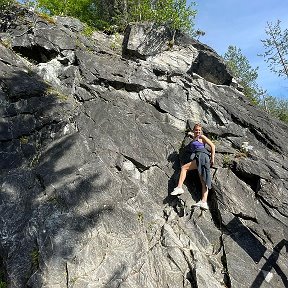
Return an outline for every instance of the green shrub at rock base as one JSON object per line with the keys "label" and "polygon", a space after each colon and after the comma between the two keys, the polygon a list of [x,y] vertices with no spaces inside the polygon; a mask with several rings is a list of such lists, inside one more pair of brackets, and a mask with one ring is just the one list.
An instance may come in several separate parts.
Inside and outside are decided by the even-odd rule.
{"label": "green shrub at rock base", "polygon": [[16,4],[16,1],[12,0],[0,0],[0,11],[3,10],[9,9],[10,7]]}
{"label": "green shrub at rock base", "polygon": [[92,35],[94,31],[94,29],[90,26],[87,24],[85,24],[84,27],[83,32],[82,32],[84,36],[92,36]]}
{"label": "green shrub at rock base", "polygon": [[27,144],[29,141],[29,137],[27,136],[21,136],[20,139],[20,143],[23,144]]}
{"label": "green shrub at rock base", "polygon": [[5,277],[4,276],[4,270],[3,272],[1,268],[0,273],[0,288],[7,288],[8,286],[6,281],[4,281]]}
{"label": "green shrub at rock base", "polygon": [[227,168],[231,166],[232,160],[230,155],[229,154],[225,154],[223,157],[222,164],[224,168]]}
{"label": "green shrub at rock base", "polygon": [[141,223],[143,223],[144,217],[143,212],[138,212],[137,215],[137,220]]}
{"label": "green shrub at rock base", "polygon": [[36,249],[31,252],[32,264],[34,268],[38,269],[39,267],[39,259],[40,253],[39,255],[39,250]]}

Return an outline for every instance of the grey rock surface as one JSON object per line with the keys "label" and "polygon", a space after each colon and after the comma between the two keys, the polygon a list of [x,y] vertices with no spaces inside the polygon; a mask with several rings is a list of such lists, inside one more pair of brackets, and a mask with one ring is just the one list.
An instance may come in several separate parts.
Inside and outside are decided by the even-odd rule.
{"label": "grey rock surface", "polygon": [[172,37],[172,32],[168,28],[164,26],[160,26],[154,23],[140,23],[136,24],[129,24],[126,28],[123,41],[123,55],[130,58],[134,57],[144,59],[144,60],[149,56],[155,55],[168,49],[169,47],[169,42]]}
{"label": "grey rock surface", "polygon": [[[140,27],[131,25],[123,39],[123,49],[115,43],[115,38],[96,32],[90,37],[83,36],[83,25],[75,19],[59,17],[50,22],[20,7],[1,16],[0,67],[0,167],[0,281],[8,283],[8,287],[94,287],[98,288],[129,287],[175,287],[288,287],[287,234],[288,177],[287,144],[288,127],[250,104],[243,94],[232,85],[232,79],[221,59],[211,48],[184,35],[176,35],[174,46],[165,49],[166,39],[170,40],[165,27],[153,31],[153,24],[141,25],[141,34],[134,32]],[[208,201],[210,210],[191,209],[191,205],[200,199],[199,180],[194,172],[189,173],[184,187],[185,193],[179,197],[169,196],[178,179],[180,166],[187,156],[185,148],[189,141],[184,132],[197,122],[203,123],[205,134],[213,140],[216,146],[216,163],[212,170],[213,182]],[[254,147],[248,153],[241,149],[243,141]],[[151,35],[156,35],[159,42],[152,45],[148,40]]]}

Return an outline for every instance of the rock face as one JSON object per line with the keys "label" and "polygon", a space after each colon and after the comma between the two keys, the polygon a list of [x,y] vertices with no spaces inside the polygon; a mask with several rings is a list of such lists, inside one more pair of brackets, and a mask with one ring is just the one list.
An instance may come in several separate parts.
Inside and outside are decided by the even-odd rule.
{"label": "rock face", "polygon": [[193,63],[190,72],[199,74],[201,76],[208,81],[219,85],[230,85],[232,81],[232,75],[227,71],[227,67],[225,66],[224,62],[219,59],[215,54],[208,51],[202,51],[200,50],[197,57]]}
{"label": "rock face", "polygon": [[171,32],[168,28],[164,26],[160,26],[153,23],[140,23],[138,24],[129,24],[125,31],[125,35],[123,43],[123,54],[128,58],[132,58],[133,56],[137,59],[146,59],[147,57],[156,55],[169,49],[169,42],[173,36]]}
{"label": "rock face", "polygon": [[[274,287],[287,287],[288,163],[287,126],[251,105],[241,92],[231,86],[226,73],[213,73],[213,80],[209,76],[211,65],[216,69],[226,69],[218,55],[206,46],[179,36],[172,48],[158,50],[153,47],[164,47],[165,34],[150,50],[144,36],[146,30],[152,35],[151,25],[137,38],[138,33],[126,33],[123,50],[147,47],[138,52],[122,55],[120,39],[95,32],[90,38],[84,35],[83,25],[75,19],[64,18],[44,19],[23,9],[19,8],[1,16],[0,69],[0,99],[1,103],[0,146],[1,167],[0,184],[0,283],[5,282],[11,287],[152,287]],[[213,169],[213,186],[209,194],[209,212],[190,208],[200,197],[197,175],[189,173],[182,197],[168,196],[178,181],[180,162],[185,156],[185,145],[189,142],[184,132],[196,122],[202,122],[205,134],[216,144],[216,163]],[[254,147],[248,151],[241,150],[243,141]]]}

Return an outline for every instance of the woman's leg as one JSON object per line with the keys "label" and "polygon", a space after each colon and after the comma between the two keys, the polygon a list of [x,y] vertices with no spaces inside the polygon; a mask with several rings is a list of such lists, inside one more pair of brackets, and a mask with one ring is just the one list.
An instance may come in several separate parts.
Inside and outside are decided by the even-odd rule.
{"label": "woman's leg", "polygon": [[182,188],[183,183],[184,183],[187,173],[187,171],[197,169],[197,167],[196,160],[193,160],[193,161],[186,164],[181,167],[181,170],[179,179],[178,184],[171,193],[171,195],[179,195],[185,192],[184,191]]}
{"label": "woman's leg", "polygon": [[182,186],[186,178],[187,172],[188,171],[197,169],[197,167],[196,160],[194,160],[186,164],[181,167],[181,171],[177,187],[183,188],[182,187]]}
{"label": "woman's leg", "polygon": [[199,173],[200,182],[201,180],[202,192],[202,202],[207,202],[208,192],[208,187],[204,181],[202,176]]}
{"label": "woman's leg", "polygon": [[199,207],[204,210],[208,210],[209,208],[207,203],[208,191],[208,187],[204,181],[202,176],[199,174],[200,179],[202,188],[202,197],[200,201],[192,205],[192,207]]}

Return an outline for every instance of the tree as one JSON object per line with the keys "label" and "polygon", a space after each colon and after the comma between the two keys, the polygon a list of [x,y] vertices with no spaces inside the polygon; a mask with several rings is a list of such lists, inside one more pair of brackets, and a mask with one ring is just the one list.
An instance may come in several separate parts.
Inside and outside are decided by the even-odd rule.
{"label": "tree", "polygon": [[192,9],[192,5],[196,5],[193,1],[190,6],[186,7],[186,0],[158,0],[155,4],[155,11],[156,11],[154,20],[159,22],[161,24],[166,24],[170,26],[174,30],[181,30],[185,32],[191,32],[193,28],[192,20],[196,15],[196,11]]}
{"label": "tree", "polygon": [[0,10],[4,10],[7,9],[16,3],[16,1],[12,0],[0,0]]}
{"label": "tree", "polygon": [[288,123],[288,101],[284,99],[279,99],[275,97],[265,94],[267,92],[260,88],[256,82],[258,76],[257,72],[258,68],[252,68],[247,58],[242,54],[241,49],[234,46],[229,46],[227,51],[223,57],[228,67],[231,71],[233,75],[244,88],[244,94],[255,104],[273,116],[279,119],[284,122]]}
{"label": "tree", "polygon": [[38,8],[43,11],[51,15],[59,15],[72,16],[77,18],[91,26],[103,30],[110,30],[108,29],[123,31],[129,22],[135,22],[152,21],[161,24],[169,25],[172,30],[181,30],[187,32],[192,32],[193,28],[193,23],[192,19],[196,16],[196,11],[192,9],[194,2],[187,6],[186,0],[61,0],[37,0],[35,1],[27,1],[31,4],[30,2],[38,3]]}
{"label": "tree", "polygon": [[242,85],[244,89],[244,93],[254,104],[258,104],[260,100],[261,96],[263,96],[265,92],[264,90],[260,88],[256,82],[258,75],[257,70],[260,68],[252,68],[250,64],[248,59],[242,54],[241,49],[234,46],[230,45],[227,51],[223,57],[234,78],[238,81],[240,85]]}
{"label": "tree", "polygon": [[[187,7],[187,0],[117,0],[113,0],[113,13],[114,14],[110,15],[111,20],[111,24],[119,26],[122,31],[129,22],[136,22],[151,21],[169,26],[173,30],[181,30],[187,32],[192,32],[193,28],[193,23],[192,19],[196,16],[196,11],[192,9],[192,6],[196,4],[193,2]],[[120,1],[121,5],[118,5]]]}
{"label": "tree", "polygon": [[70,16],[78,18],[82,21],[91,24],[94,19],[96,15],[95,10],[92,4],[93,1],[89,0],[61,0],[63,1],[57,0],[38,0],[38,7],[43,11],[51,15]]}
{"label": "tree", "polygon": [[270,114],[284,122],[288,123],[288,100],[283,99],[279,99],[275,97],[271,96],[266,96],[260,101],[259,106]]}
{"label": "tree", "polygon": [[197,38],[198,41],[200,37],[205,35],[206,34],[205,31],[203,31],[199,29],[195,30],[197,31],[193,31],[193,37]]}
{"label": "tree", "polygon": [[279,76],[283,76],[288,78],[288,29],[282,30],[280,26],[280,19],[275,24],[267,22],[267,26],[265,30],[266,34],[267,34],[268,38],[264,40],[261,40],[266,50],[262,56],[264,56],[265,60],[269,65],[270,70],[275,73]]}

